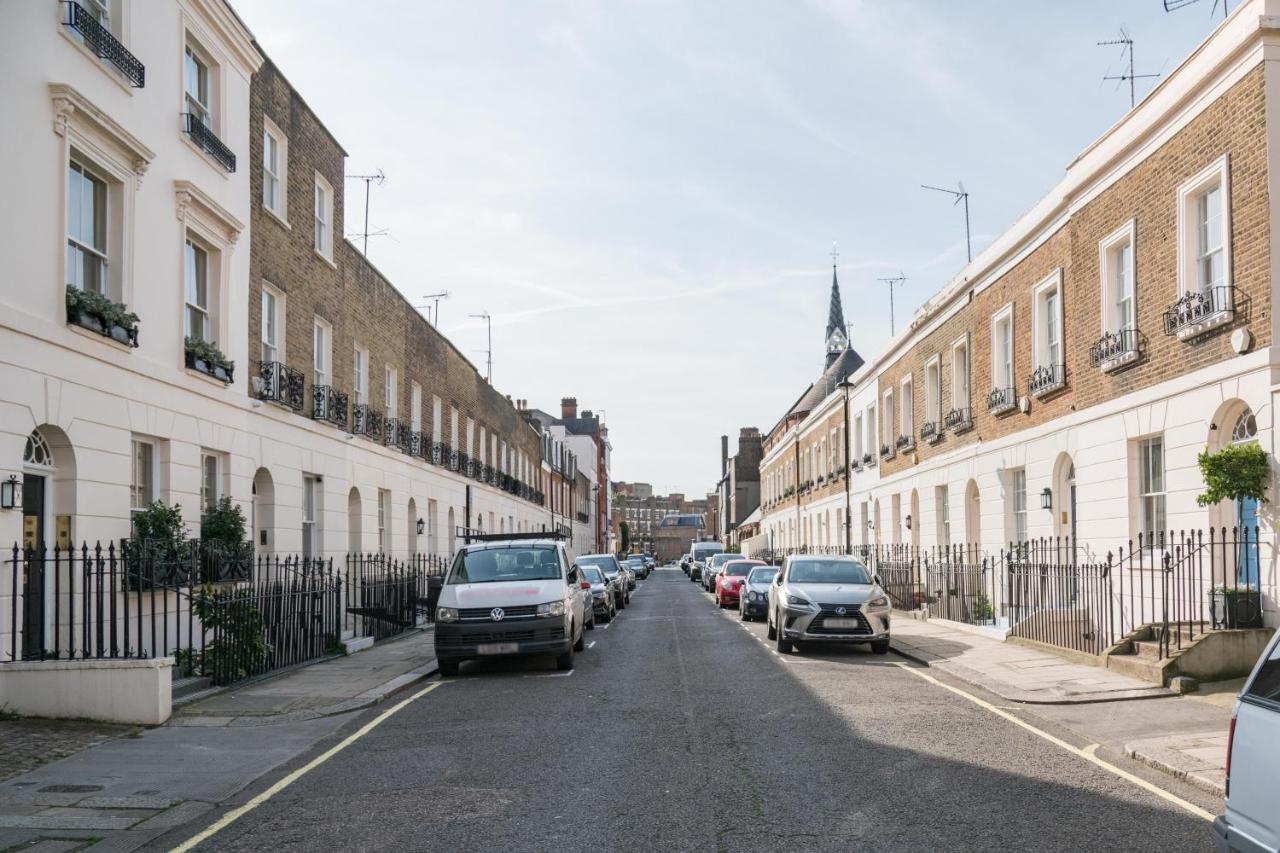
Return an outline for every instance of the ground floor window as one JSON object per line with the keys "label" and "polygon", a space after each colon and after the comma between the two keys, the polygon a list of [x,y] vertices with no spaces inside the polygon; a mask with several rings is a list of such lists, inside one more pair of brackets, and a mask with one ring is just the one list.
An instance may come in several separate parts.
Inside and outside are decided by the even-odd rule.
{"label": "ground floor window", "polygon": [[1026,542],[1028,537],[1027,516],[1026,474],[1025,469],[1020,468],[1011,471],[1011,501],[1013,528],[1013,540],[1020,543]]}
{"label": "ground floor window", "polygon": [[1139,533],[1145,536],[1149,544],[1164,530],[1166,521],[1166,505],[1163,440],[1163,436],[1155,436],[1138,441],[1138,487]]}

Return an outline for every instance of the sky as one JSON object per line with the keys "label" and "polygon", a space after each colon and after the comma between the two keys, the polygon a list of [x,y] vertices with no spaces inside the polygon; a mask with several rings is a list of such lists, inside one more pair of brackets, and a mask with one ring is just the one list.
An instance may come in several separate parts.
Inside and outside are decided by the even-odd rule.
{"label": "sky", "polygon": [[[442,290],[439,327],[484,372],[487,326],[472,314],[492,315],[493,384],[501,392],[556,413],[563,395],[604,416],[613,445],[613,479],[650,482],[661,493],[705,494],[719,478],[719,437],[749,425],[768,431],[822,369],[833,243],[852,345],[871,361],[891,338],[887,276],[906,275],[894,298],[898,327],[965,264],[963,209],[920,183],[968,189],[975,254],[1055,185],[1073,156],[1127,113],[1129,88],[1101,78],[1128,70],[1119,46],[1096,46],[1124,28],[1135,41],[1137,73],[1170,72],[1222,18],[1209,0],[1166,14],[1160,0],[756,0],[469,2],[294,0],[231,0],[261,45],[348,152],[347,175],[385,172],[386,181],[371,189],[369,258],[412,301]],[[345,231],[359,246],[363,228],[364,182],[347,179]],[[1137,80],[1139,99],[1154,84]]]}

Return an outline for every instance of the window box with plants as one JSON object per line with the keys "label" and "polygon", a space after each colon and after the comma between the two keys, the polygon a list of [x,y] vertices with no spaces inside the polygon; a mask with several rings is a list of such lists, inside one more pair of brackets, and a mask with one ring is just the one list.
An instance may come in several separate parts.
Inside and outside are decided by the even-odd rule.
{"label": "window box with plants", "polygon": [[233,381],[234,362],[225,356],[214,342],[189,337],[185,338],[185,361],[186,367],[229,384]]}
{"label": "window box with plants", "polygon": [[138,347],[138,316],[124,306],[99,293],[78,288],[67,284],[66,298],[67,322],[112,339],[122,344],[132,347]]}

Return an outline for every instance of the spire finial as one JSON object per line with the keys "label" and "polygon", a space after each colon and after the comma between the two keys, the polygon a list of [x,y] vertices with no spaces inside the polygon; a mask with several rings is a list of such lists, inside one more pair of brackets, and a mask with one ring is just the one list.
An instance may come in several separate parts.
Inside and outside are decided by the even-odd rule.
{"label": "spire finial", "polygon": [[833,269],[837,264],[837,260],[839,255],[837,243],[833,240],[831,255],[833,262]]}

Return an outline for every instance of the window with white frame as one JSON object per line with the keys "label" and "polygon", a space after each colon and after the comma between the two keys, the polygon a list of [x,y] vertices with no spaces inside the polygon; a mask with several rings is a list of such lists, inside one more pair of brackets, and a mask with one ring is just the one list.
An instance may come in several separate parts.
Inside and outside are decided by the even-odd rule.
{"label": "window with white frame", "polygon": [[331,260],[333,244],[333,192],[332,187],[324,177],[316,172],[314,188],[314,237],[313,244],[315,251],[325,258]]}
{"label": "window with white frame", "polygon": [[1163,437],[1158,435],[1142,439],[1137,442],[1138,486],[1138,532],[1150,544],[1155,537],[1160,537],[1164,531],[1166,520],[1165,467]]}
{"label": "window with white frame", "polygon": [[860,462],[864,452],[863,447],[863,429],[863,415],[860,413],[854,416],[853,433],[851,437],[853,442],[853,461]]}
{"label": "window with white frame", "polygon": [[925,421],[938,427],[942,420],[942,394],[940,356],[935,354],[927,363],[925,370],[926,385],[925,408]]}
{"label": "window with white frame", "polygon": [[420,433],[422,428],[422,390],[420,385],[416,382],[411,382],[411,405],[410,414],[411,432],[416,433]]}
{"label": "window with white frame", "polygon": [[282,220],[287,218],[287,185],[288,163],[287,159],[288,145],[287,138],[279,128],[268,118],[264,117],[263,148],[263,170],[262,203],[270,211]]}
{"label": "window with white frame", "polygon": [[1064,364],[1062,329],[1063,325],[1061,290],[1061,271],[1056,272],[1033,288],[1034,322],[1033,332],[1034,336],[1035,367],[1058,369]]}
{"label": "window with white frame", "polygon": [[881,408],[881,414],[883,421],[881,432],[883,439],[883,443],[890,453],[893,453],[895,432],[893,389],[889,389],[884,392]]}
{"label": "window with white frame", "polygon": [[951,393],[952,409],[964,412],[970,409],[971,404],[969,347],[968,336],[966,335],[953,342],[952,347],[951,372],[952,372]]}
{"label": "window with white frame", "polygon": [[331,384],[332,378],[332,327],[325,321],[316,316],[313,326],[313,335],[314,385],[327,386]]}
{"label": "window with white frame", "polygon": [[304,558],[313,558],[319,556],[321,550],[318,522],[319,517],[320,483],[320,478],[311,474],[303,474],[302,514],[302,549]]}
{"label": "window with white frame", "polygon": [[992,319],[992,367],[993,389],[1012,389],[1016,387],[1014,371],[1013,307],[1011,303],[1003,309]]}
{"label": "window with white frame", "polygon": [[355,400],[355,405],[368,405],[369,365],[369,353],[365,350],[356,345],[353,352],[353,392]]}
{"label": "window with white frame", "polygon": [[869,453],[873,458],[878,454],[877,435],[877,423],[876,407],[873,402],[866,410],[866,442],[864,454]]}
{"label": "window with white frame", "polygon": [[398,417],[398,374],[396,369],[388,365],[384,370],[384,399],[386,410],[386,416],[393,419]]}
{"label": "window with white frame", "polygon": [[377,520],[378,544],[380,552],[387,554],[390,550],[390,534],[389,525],[391,494],[389,490],[379,488],[377,504]]}
{"label": "window with white frame", "polygon": [[951,531],[949,509],[949,491],[948,486],[943,485],[935,487],[935,506],[937,541],[938,546],[945,548],[951,544]]}
{"label": "window with white frame", "polygon": [[1180,295],[1199,294],[1204,301],[1200,308],[1201,313],[1224,311],[1232,307],[1230,286],[1232,282],[1230,233],[1229,159],[1225,154],[1181,186],[1178,191],[1178,215],[1179,289]]}
{"label": "window with white frame", "polygon": [[184,99],[186,112],[206,127],[213,128],[210,64],[203,51],[189,40],[184,49],[183,69]]}
{"label": "window with white frame", "polygon": [[157,455],[155,443],[151,440],[136,437],[132,438],[132,458],[130,504],[131,511],[136,512],[143,510],[157,499]]}
{"label": "window with white frame", "polygon": [[263,282],[261,298],[260,335],[260,359],[264,362],[285,362],[283,329],[284,325],[285,298],[283,293],[268,283]]}
{"label": "window with white frame", "polygon": [[450,448],[455,451],[459,450],[459,413],[456,406],[451,406],[450,411]]}
{"label": "window with white frame", "polygon": [[72,158],[68,167],[67,208],[67,284],[82,290],[108,295],[108,182],[78,158]]}
{"label": "window with white frame", "polygon": [[909,375],[901,381],[900,422],[901,435],[909,438],[913,437],[914,425],[914,392],[912,379]]}
{"label": "window with white frame", "polygon": [[432,441],[437,443],[442,441],[442,401],[440,397],[433,395],[432,400]]}
{"label": "window with white frame", "polygon": [[1026,472],[1024,468],[1019,468],[1009,471],[1010,495],[1010,507],[1012,526],[1012,540],[1017,543],[1026,542],[1028,537],[1027,516],[1027,487]]}
{"label": "window with white frame", "polygon": [[198,341],[210,341],[213,330],[211,319],[211,306],[209,280],[210,267],[208,250],[188,234],[184,244],[185,336]]}
{"label": "window with white frame", "polygon": [[204,514],[212,511],[217,505],[224,493],[224,485],[223,480],[226,470],[224,454],[215,451],[201,450],[201,504]]}
{"label": "window with white frame", "polygon": [[1135,269],[1134,251],[1136,228],[1136,220],[1131,220],[1100,242],[1099,249],[1102,295],[1102,333],[1121,334],[1127,330],[1136,330]]}

